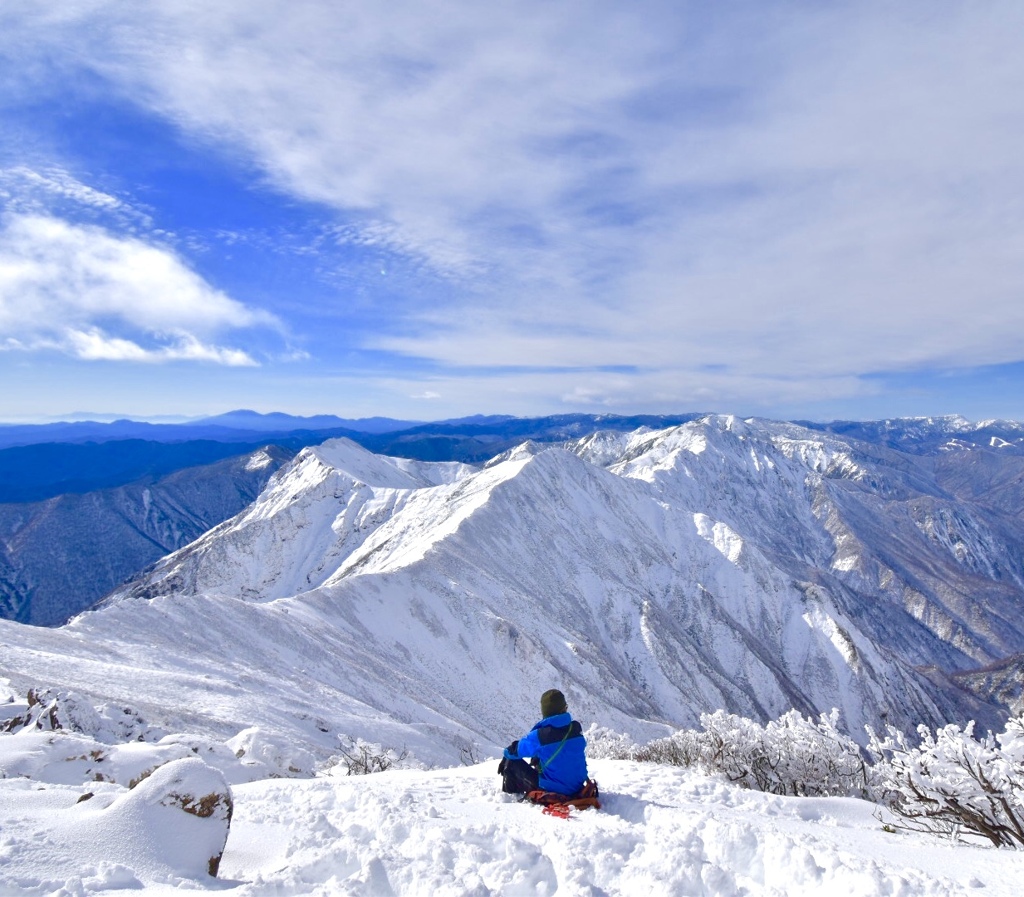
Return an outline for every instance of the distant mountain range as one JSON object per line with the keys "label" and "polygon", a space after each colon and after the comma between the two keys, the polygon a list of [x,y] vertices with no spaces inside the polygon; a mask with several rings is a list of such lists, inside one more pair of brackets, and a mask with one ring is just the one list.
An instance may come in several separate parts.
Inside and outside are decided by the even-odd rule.
{"label": "distant mountain range", "polygon": [[[406,422],[377,418],[351,422],[328,416],[303,418],[286,415],[239,411],[187,424],[152,424],[127,421],[0,427],[0,464],[0,504],[38,501],[68,493],[82,493],[125,485],[145,477],[156,477],[252,451],[269,444],[293,451],[337,437],[348,437],[375,452],[424,460],[459,460],[480,462],[526,439],[542,442],[560,441],[593,432],[599,428],[623,431],[643,426],[662,427],[692,419],[697,415],[616,417],[610,416],[566,415],[529,419],[481,416],[409,427]],[[330,425],[334,423],[367,427],[363,431]]]}
{"label": "distant mountain range", "polygon": [[1018,454],[1024,452],[1024,426],[1020,422],[1000,420],[973,422],[956,415],[942,417],[902,418],[866,422],[850,421],[835,421],[828,423],[801,421],[795,422],[805,427],[915,454],[934,454],[962,448],[986,448],[998,450],[1001,454]]}
{"label": "distant mountain range", "polygon": [[[239,411],[186,424],[148,424],[129,421],[68,423],[0,429],[0,435],[25,443],[0,449],[0,617],[40,625],[60,625],[154,561],[241,510],[254,497],[278,464],[303,448],[343,435],[386,454],[422,459],[482,461],[528,438],[540,442],[563,441],[603,427],[626,431],[642,425],[661,426],[693,417],[604,417],[568,415],[534,419],[477,416],[389,432],[389,428],[406,426],[408,422],[378,418],[348,421],[329,416],[308,417]],[[265,450],[275,459],[270,468],[248,469],[250,455]],[[334,423],[366,427],[364,432],[334,428]],[[142,513],[143,496],[149,495],[154,511]],[[173,493],[173,502],[161,504],[165,489]],[[151,438],[124,438],[129,433],[145,433]],[[69,442],[27,441],[74,437]]]}
{"label": "distant mountain range", "polygon": [[1019,501],[1022,458],[1018,425],[970,425],[951,420],[884,425],[886,445],[796,424],[709,416],[679,426],[626,433],[605,429],[555,445],[524,442],[481,465],[383,457],[344,439],[305,449],[269,481],[256,501],[106,598],[99,609],[55,630],[0,622],[0,672],[17,690],[40,685],[78,690],[94,701],[126,702],[166,729],[228,736],[253,725],[325,756],[349,736],[411,749],[420,757],[457,756],[460,745],[509,741],[509,720],[531,716],[537,693],[559,683],[582,716],[641,737],[695,722],[700,712],[722,708],[764,721],[794,707],[807,714],[839,707],[846,726],[962,722],[993,728],[1019,703],[1024,633],[1024,507]]}
{"label": "distant mountain range", "polygon": [[[242,509],[244,504],[219,500],[224,491],[252,499],[262,482],[246,473],[244,486],[209,487],[220,471],[242,470],[249,454],[272,445],[275,458],[285,459],[328,438],[345,436],[379,454],[423,460],[481,463],[527,440],[541,444],[567,442],[600,431],[626,432],[645,427],[654,430],[699,419],[699,413],[671,416],[561,415],[536,418],[481,416],[409,426],[409,422],[378,418],[348,421],[333,416],[299,417],[242,410],[185,424],[105,423],[82,422],[0,429],[9,439],[20,431],[22,440],[74,433],[78,441],[26,444],[0,449],[0,617],[50,625],[59,624],[150,563]],[[1024,506],[1024,427],[1015,422],[995,421],[972,423],[956,416],[867,422],[802,423],[802,427],[917,456],[927,456],[963,494],[1011,513]],[[180,499],[166,514],[182,518],[175,539],[115,535],[110,523],[91,519],[173,474],[179,493],[191,479],[205,486],[188,490],[196,501]],[[70,577],[58,571],[63,564],[34,563],[53,550],[57,533],[67,534],[59,552],[76,574]],[[117,438],[136,427],[160,439]],[[90,542],[92,533],[107,532],[109,548]],[[225,440],[189,438],[200,432],[221,434]],[[367,427],[365,432],[331,428],[334,423]],[[117,518],[131,531],[134,517],[126,512]],[[207,466],[230,459],[235,461],[209,470]],[[73,532],[85,535],[85,542],[69,537]],[[137,551],[116,547],[136,543]]]}
{"label": "distant mountain range", "polygon": [[237,410],[220,415],[177,423],[153,423],[128,419],[109,421],[77,420],[38,424],[0,424],[0,448],[48,443],[108,442],[117,440],[138,439],[159,442],[182,442],[195,440],[236,441],[252,441],[259,434],[287,435],[298,432],[323,431],[341,431],[359,433],[382,433],[417,426],[419,422],[394,420],[386,418],[344,419],[331,415],[304,417],[278,413],[263,414],[248,410]]}

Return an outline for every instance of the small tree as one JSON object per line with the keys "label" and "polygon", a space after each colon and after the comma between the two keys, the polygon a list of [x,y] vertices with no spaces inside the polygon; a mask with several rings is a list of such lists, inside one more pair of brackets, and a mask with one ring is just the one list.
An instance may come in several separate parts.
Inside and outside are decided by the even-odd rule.
{"label": "small tree", "polygon": [[339,765],[345,767],[347,776],[364,775],[386,771],[397,765],[401,765],[408,757],[408,750],[404,749],[399,752],[376,745],[371,745],[361,741],[352,741],[348,747],[339,748],[341,758]]}
{"label": "small tree", "polygon": [[910,829],[954,836],[962,830],[987,838],[995,846],[1024,847],[1024,720],[1020,717],[1009,722],[1004,733],[997,737],[990,733],[980,740],[973,736],[973,721],[962,730],[956,725],[946,725],[933,734],[927,726],[918,726],[920,745],[912,746],[903,733],[889,726],[884,740],[869,729],[870,746],[893,812],[904,819]]}

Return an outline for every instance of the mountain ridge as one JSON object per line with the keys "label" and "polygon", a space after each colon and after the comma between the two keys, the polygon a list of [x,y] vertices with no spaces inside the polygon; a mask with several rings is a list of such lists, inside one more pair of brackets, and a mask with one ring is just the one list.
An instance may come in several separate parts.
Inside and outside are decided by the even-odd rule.
{"label": "mountain ridge", "polygon": [[[480,467],[381,457],[343,439],[305,450],[274,476],[253,505],[171,556],[62,630],[31,632],[0,625],[11,682],[68,685],[68,654],[81,691],[125,702],[142,684],[156,718],[229,735],[254,724],[326,752],[344,736],[408,746],[423,757],[451,756],[461,744],[501,744],[510,719],[531,715],[537,692],[561,682],[574,705],[601,724],[648,738],[719,707],[763,720],[795,707],[808,714],[840,707],[846,726],[977,720],[996,728],[1007,709],[983,685],[968,693],[950,677],[1022,651],[1024,632],[1011,615],[1021,596],[1019,563],[1002,541],[1021,532],[1019,518],[957,500],[935,482],[933,461],[788,424],[711,416],[666,430],[600,434],[554,447],[524,444]],[[131,685],[106,656],[117,655],[132,669]],[[988,538],[998,565],[977,563]],[[174,671],[173,705],[168,707],[168,671]]]}

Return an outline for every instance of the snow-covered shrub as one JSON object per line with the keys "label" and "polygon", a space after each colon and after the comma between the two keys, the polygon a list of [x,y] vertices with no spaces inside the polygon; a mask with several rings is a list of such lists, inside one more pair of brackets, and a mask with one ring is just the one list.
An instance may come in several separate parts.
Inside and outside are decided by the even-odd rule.
{"label": "snow-covered shrub", "polygon": [[902,817],[909,828],[953,836],[964,831],[984,837],[997,846],[1024,847],[1024,716],[1009,720],[1004,732],[997,737],[990,733],[978,740],[973,734],[973,721],[963,729],[955,725],[947,725],[933,733],[926,725],[918,727],[919,744],[914,747],[903,733],[890,726],[884,739],[869,729],[871,751],[894,813]]}
{"label": "snow-covered shrub", "polygon": [[668,737],[655,740],[636,750],[633,755],[637,760],[683,766],[695,766],[709,773],[717,773],[745,787],[776,794],[850,796],[867,797],[873,792],[873,776],[856,742],[838,730],[838,710],[821,715],[817,722],[792,711],[763,727],[754,721],[721,710],[700,716],[703,731],[681,730]]}
{"label": "snow-covered shrub", "polygon": [[636,743],[627,735],[593,723],[585,732],[584,736],[587,744],[586,751],[589,758],[594,759],[605,759],[628,760],[635,759],[636,753],[639,749]]}
{"label": "snow-covered shrub", "polygon": [[700,762],[702,754],[702,733],[691,730],[680,730],[670,736],[653,740],[642,747],[636,748],[632,758],[642,762],[647,762],[688,767]]}
{"label": "snow-covered shrub", "polygon": [[770,754],[774,752],[779,760],[772,766],[771,786],[763,789],[796,795],[816,794],[867,797],[874,793],[874,778],[858,743],[838,730],[839,711],[835,708],[828,714],[822,713],[816,722],[793,711],[766,725],[764,740]]}
{"label": "snow-covered shrub", "polygon": [[400,751],[355,739],[349,739],[347,744],[339,748],[339,756],[325,771],[331,775],[338,775],[342,769],[346,776],[363,775],[386,771],[392,768],[401,768],[410,755],[406,748]]}

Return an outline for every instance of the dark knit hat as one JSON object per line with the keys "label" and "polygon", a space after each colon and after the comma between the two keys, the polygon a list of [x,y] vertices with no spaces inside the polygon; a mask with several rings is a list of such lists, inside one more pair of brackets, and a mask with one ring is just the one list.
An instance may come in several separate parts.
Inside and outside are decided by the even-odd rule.
{"label": "dark knit hat", "polygon": [[567,711],[567,707],[566,700],[562,692],[556,689],[550,689],[543,694],[541,698],[541,707],[542,717],[546,718],[554,715],[563,713]]}

